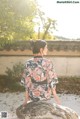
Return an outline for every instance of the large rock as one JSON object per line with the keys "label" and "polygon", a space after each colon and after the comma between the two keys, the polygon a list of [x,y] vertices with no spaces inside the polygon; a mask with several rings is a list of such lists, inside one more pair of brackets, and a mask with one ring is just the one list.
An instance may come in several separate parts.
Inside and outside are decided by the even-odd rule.
{"label": "large rock", "polygon": [[16,113],[19,119],[79,119],[79,118],[76,112],[75,112],[71,109],[67,107],[64,107],[59,105],[53,104],[53,105],[47,102],[43,101],[40,101],[36,102],[31,102],[24,106],[26,107],[21,106],[23,105],[19,106],[16,110]]}

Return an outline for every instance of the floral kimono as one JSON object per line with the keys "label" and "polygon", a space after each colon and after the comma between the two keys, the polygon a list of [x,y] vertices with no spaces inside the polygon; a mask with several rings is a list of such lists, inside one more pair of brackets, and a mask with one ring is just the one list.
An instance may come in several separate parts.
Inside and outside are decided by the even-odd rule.
{"label": "floral kimono", "polygon": [[58,82],[58,80],[56,74],[54,70],[53,63],[49,60],[40,56],[37,56],[27,61],[26,63],[22,77],[22,80],[24,80],[25,87],[29,94],[30,99],[34,101],[36,101],[45,99],[49,99],[51,96],[51,88],[54,88]]}

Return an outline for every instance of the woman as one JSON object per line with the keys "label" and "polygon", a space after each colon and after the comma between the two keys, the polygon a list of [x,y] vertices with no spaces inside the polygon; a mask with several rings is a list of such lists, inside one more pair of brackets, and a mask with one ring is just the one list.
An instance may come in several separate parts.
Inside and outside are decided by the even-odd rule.
{"label": "woman", "polygon": [[60,104],[60,101],[56,93],[56,85],[58,82],[57,76],[54,70],[53,64],[49,59],[42,57],[46,55],[47,55],[47,45],[46,41],[42,40],[38,40],[34,42],[32,40],[31,45],[33,53],[33,58],[29,60],[26,62],[23,74],[23,79],[25,82],[25,86],[26,90],[25,95],[25,100],[24,105],[30,101],[33,101],[46,100],[50,99],[52,93],[57,104]]}

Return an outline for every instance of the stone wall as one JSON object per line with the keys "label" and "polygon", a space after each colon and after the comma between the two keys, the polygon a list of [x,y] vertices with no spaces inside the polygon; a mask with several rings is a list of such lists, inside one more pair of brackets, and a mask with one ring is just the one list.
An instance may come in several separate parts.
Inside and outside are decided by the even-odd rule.
{"label": "stone wall", "polygon": [[[49,44],[49,48],[48,55],[46,57],[52,60],[56,71],[59,77],[60,76],[75,76],[80,77],[80,42],[78,41],[79,42],[73,41],[74,42],[70,41],[56,41],[54,42],[50,41]],[[12,68],[14,64],[18,63],[19,62],[25,63],[26,60],[32,57],[32,53],[30,49],[27,49],[23,50],[17,49],[16,51],[12,49],[11,50],[7,51],[9,50],[4,50],[0,51],[0,75],[5,74],[6,69],[7,67]]]}

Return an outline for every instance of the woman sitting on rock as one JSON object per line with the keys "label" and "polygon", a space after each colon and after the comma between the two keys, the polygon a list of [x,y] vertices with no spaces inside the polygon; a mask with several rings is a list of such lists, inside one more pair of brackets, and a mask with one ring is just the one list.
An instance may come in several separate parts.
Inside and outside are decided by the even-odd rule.
{"label": "woman sitting on rock", "polygon": [[22,78],[23,81],[24,79],[25,89],[26,89],[25,96],[25,101],[23,105],[26,105],[29,101],[33,101],[46,100],[50,99],[52,94],[53,94],[55,100],[57,104],[60,104],[60,101],[56,93],[56,84],[58,83],[58,79],[56,74],[54,68],[52,61],[48,59],[43,57],[43,56],[47,55],[47,45],[46,41],[42,40],[38,40],[34,42],[32,40],[31,42],[31,46],[33,53],[33,58],[30,59],[26,62]]}

